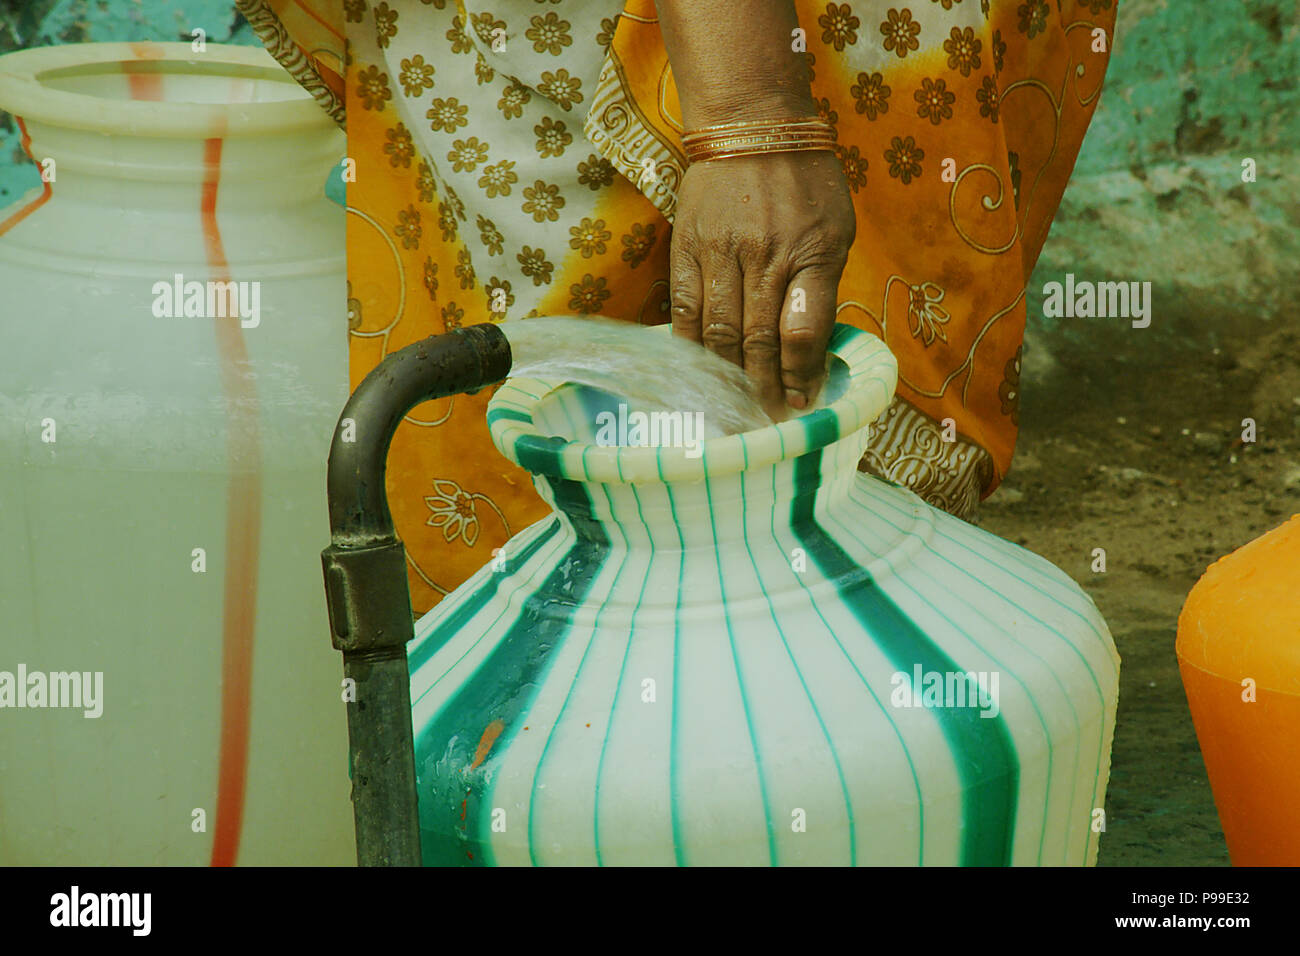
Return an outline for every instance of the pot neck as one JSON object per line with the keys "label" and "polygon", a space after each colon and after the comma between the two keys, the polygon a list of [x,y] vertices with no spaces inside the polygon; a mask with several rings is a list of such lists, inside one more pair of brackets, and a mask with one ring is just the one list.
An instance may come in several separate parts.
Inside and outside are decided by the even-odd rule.
{"label": "pot neck", "polygon": [[847,498],[857,477],[857,466],[866,442],[866,429],[798,458],[693,482],[601,483],[537,475],[533,478],[540,494],[578,538],[612,546],[649,546],[657,550],[708,550],[772,534],[795,524],[797,515],[830,509]]}

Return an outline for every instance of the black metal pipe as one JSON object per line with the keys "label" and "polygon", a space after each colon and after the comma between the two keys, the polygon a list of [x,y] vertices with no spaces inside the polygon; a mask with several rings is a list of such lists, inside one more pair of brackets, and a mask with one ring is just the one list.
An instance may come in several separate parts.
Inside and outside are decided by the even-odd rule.
{"label": "black metal pipe", "polygon": [[[335,538],[342,534],[359,540],[390,537],[394,532],[384,486],[387,451],[398,424],[411,408],[425,401],[478,390],[503,380],[509,373],[512,358],[508,342],[498,325],[484,323],[433,336],[412,344],[386,357],[360,384],[344,408],[329,456],[328,486],[331,527]],[[352,441],[346,441],[341,426],[350,418],[356,423]]]}
{"label": "black metal pipe", "polygon": [[406,645],[414,636],[404,548],[394,529],[385,489],[386,461],[391,440],[404,415],[424,401],[477,390],[507,378],[511,364],[510,346],[498,325],[480,324],[422,340],[393,353],[370,372],[346,403],[333,437],[328,464],[328,497],[332,544],[321,552],[333,646],[343,652],[345,677],[349,680],[348,721],[358,864],[362,866],[418,866],[421,862]]}

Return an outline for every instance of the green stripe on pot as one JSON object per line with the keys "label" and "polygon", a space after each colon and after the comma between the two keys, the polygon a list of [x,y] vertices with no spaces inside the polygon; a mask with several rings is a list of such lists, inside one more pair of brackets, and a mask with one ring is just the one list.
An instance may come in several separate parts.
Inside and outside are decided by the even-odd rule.
{"label": "green stripe on pot", "polygon": [[561,481],[569,480],[562,477],[561,464],[561,452],[564,446],[570,443],[568,439],[558,436],[523,435],[518,440],[515,446],[518,464],[535,475],[556,477]]}
{"label": "green stripe on pot", "polygon": [[529,560],[561,530],[562,525],[558,518],[553,518],[545,530],[515,556],[507,556],[504,572],[493,573],[475,592],[471,598],[438,624],[437,628],[422,642],[408,653],[408,668],[412,674],[421,667],[452,637],[488,604],[495,598],[502,581],[517,573]]}
{"label": "green stripe on pot", "polygon": [[[996,665],[998,672],[1011,678],[1030,705],[1038,719],[1047,744],[1047,779],[1051,781],[1054,755],[1051,740],[1051,730],[1033,693],[1016,671],[968,633],[963,625],[971,623],[975,617],[983,618],[992,627],[995,623],[979,607],[970,607],[967,613],[972,617],[963,622],[956,619],[912,583],[896,576],[897,584],[907,589],[955,632],[963,635],[974,644]],[[1042,849],[1048,826],[1050,802],[1050,788],[1045,788],[1043,798],[1043,825],[1040,832],[1036,863],[1043,866]],[[939,560],[950,565],[956,574],[968,574],[947,556],[933,548],[928,535],[920,535],[921,547]],[[1034,652],[1029,645],[1018,640],[1009,631],[1005,636],[1012,643],[1039,662],[1044,669],[1051,670],[1046,661]],[[1055,672],[1051,674],[1062,700],[1066,701],[1071,710],[1076,732],[1080,726],[1073,704]],[[839,525],[845,536],[870,549],[851,527],[840,521]],[[1008,602],[1021,613],[1041,623],[1029,610],[1007,598]],[[875,516],[900,533],[907,533],[902,526],[887,522],[876,509]],[[886,554],[880,557],[892,574],[893,568],[890,556]],[[1067,819],[1072,815],[1073,795],[1071,790],[1071,808],[1066,815]],[[942,534],[938,529],[931,528],[931,533]]]}
{"label": "green stripe on pot", "polygon": [[502,420],[517,421],[532,424],[533,418],[531,414],[511,408],[497,406],[489,409],[486,418],[489,428],[497,421]]}
{"label": "green stripe on pot", "polygon": [[[933,712],[950,747],[963,789],[961,866],[1001,866],[1010,864],[1016,812],[1019,764],[1003,715],[989,719],[973,708],[936,708]],[[802,546],[823,574],[837,583],[840,597],[897,670],[909,674],[917,663],[928,672],[957,672],[962,669],[915,625],[875,582],[813,518],[820,478],[820,451],[797,458],[795,465],[796,490],[790,520]],[[816,422],[813,415],[801,420],[813,427],[833,428],[833,424]]]}
{"label": "green stripe on pot", "polygon": [[[852,801],[839,752],[821,711],[793,652],[780,616],[773,605],[770,595],[765,590],[763,595],[768,609],[768,614],[775,627],[817,722],[829,754],[834,765],[841,795],[845,803],[850,866],[857,866],[857,830]],[[745,547],[756,579],[763,579],[763,572],[754,555],[746,523],[744,535]],[[775,857],[775,842],[769,838],[769,844],[772,848],[774,865],[778,862]],[[775,513],[768,532],[775,537]],[[775,492],[775,470],[772,474],[773,488]],[[742,475],[742,498],[745,481]]]}
{"label": "green stripe on pot", "polygon": [[[637,629],[637,616],[643,606],[653,567],[654,548],[652,543],[649,549],[650,559],[642,576],[632,616],[631,627],[620,664],[618,677],[615,683],[616,694],[610,705],[610,713],[603,736],[597,766],[592,826],[593,844],[597,865],[603,866],[600,832],[601,782],[617,709],[617,689],[623,688],[627,672],[627,663]],[[676,742],[676,721],[674,709],[670,733],[670,802],[673,833],[678,865],[683,860],[677,809],[679,804],[672,771]],[[673,671],[674,689],[677,679],[678,644],[680,639],[680,593],[674,618]],[[649,540],[651,532],[649,524],[645,520],[640,497],[633,486],[632,491],[639,520]],[[684,553],[678,551],[678,581],[684,564]],[[677,698],[674,691],[673,703],[675,708]],[[606,487],[605,494],[609,503],[609,492]],[[680,527],[677,539],[681,542]],[[628,539],[624,530],[625,544]]]}
{"label": "green stripe on pot", "polygon": [[[582,676],[588,657],[600,634],[601,617],[606,605],[602,604],[596,613],[586,648],[575,672],[573,681],[557,714],[538,759],[529,801],[528,826],[528,842],[530,853],[530,862],[535,866],[541,865],[535,852],[538,842],[535,838],[535,812],[538,800],[539,785],[556,731],[564,720],[574,692]],[[615,591],[632,554],[624,532],[622,556],[609,588]],[[596,821],[599,803],[598,796],[594,803],[593,824],[594,846],[598,866],[600,864],[600,849]],[[642,595],[648,578],[647,574],[642,580]],[[628,649],[631,644],[631,634],[629,634]]]}
{"label": "green stripe on pot", "polygon": [[[736,682],[752,753],[760,798],[762,803],[767,833],[767,847],[770,866],[780,865],[774,828],[772,804],[769,783],[753,714],[750,697],[736,644],[736,634],[730,615],[725,615],[724,619]],[[722,567],[722,554],[715,549],[714,556],[719,588],[723,605],[727,604],[726,573]],[[710,522],[715,542],[718,535],[710,485],[706,476],[704,483],[706,495],[710,503]],[[747,525],[742,494],[741,514],[738,519],[742,527]],[[745,547],[753,563],[752,555],[746,538]],[[780,629],[774,616],[771,623]],[[678,685],[674,683],[674,695]]]}
{"label": "green stripe on pot", "polygon": [[[571,631],[574,609],[584,602],[607,557],[611,545],[599,521],[581,516],[591,513],[592,503],[585,489],[579,482],[548,478],[551,494],[579,531],[578,537],[541,586],[528,596],[519,615],[491,653],[426,727],[416,732],[416,772],[438,763],[460,769],[464,786],[457,791],[421,788],[419,806],[423,864],[429,866],[488,866],[492,831],[491,782],[488,773],[492,752],[504,753],[519,731],[552,662]],[[495,723],[500,729],[485,759],[472,767],[479,744]],[[520,687],[534,689],[526,695],[517,692]]]}
{"label": "green stripe on pot", "polygon": [[[1043,570],[1028,563],[1025,556],[1041,562],[1042,558],[1005,540],[993,539],[991,545],[1006,551],[1006,562],[1002,566],[1005,571],[1026,586],[1054,603],[1066,613],[1076,618],[1102,642],[1102,637],[1093,624],[1073,606],[1062,601],[1057,593],[1050,592],[1019,573],[1016,569],[1039,576],[1041,580],[1052,580]],[[1080,662],[1088,674],[1096,693],[1101,711],[1105,711],[1106,699],[1096,673],[1080,649],[1068,635],[1054,628],[1029,609],[1007,597],[1008,602],[1027,618],[1038,623],[1058,637]],[[1066,692],[1057,672],[1048,668],[1063,700],[1069,708],[1077,731],[1081,731],[1082,725],[1074,701]],[[960,539],[939,527],[934,533],[974,556],[980,557],[979,552],[968,543],[970,538]],[[971,576],[969,572],[958,566],[949,556],[938,552],[928,540],[924,547],[938,559],[951,566],[954,572]],[[1100,789],[1101,766],[1105,753],[1104,745],[1099,744],[1094,765],[1094,796]],[[904,527],[891,521],[883,514],[879,503],[873,499],[869,504],[864,502],[887,526],[901,532]],[[1047,667],[1046,661],[1027,645],[1008,634],[1011,640]],[[1046,732],[1047,726],[1037,702],[1032,695],[1027,695]],[[1048,775],[1050,780],[1053,747],[1048,733]],[[1046,834],[1046,824],[1040,836],[1039,865],[1042,865],[1042,842]],[[1107,650],[1107,659],[1112,663],[1113,677],[1119,677],[1113,659]],[[970,536],[980,534],[973,526],[963,526]],[[1085,831],[1085,844],[1091,841],[1090,831]],[[1071,792],[1071,804],[1067,816],[1073,813],[1073,792]],[[980,538],[988,548],[988,535]],[[884,505],[892,510],[898,510],[892,505]],[[905,514],[899,510],[900,519]]]}

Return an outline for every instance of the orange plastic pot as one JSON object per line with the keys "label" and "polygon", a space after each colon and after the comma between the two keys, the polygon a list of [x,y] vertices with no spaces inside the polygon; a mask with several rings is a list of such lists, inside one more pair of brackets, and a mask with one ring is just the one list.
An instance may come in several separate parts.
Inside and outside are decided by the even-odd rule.
{"label": "orange plastic pot", "polygon": [[1299,515],[1213,564],[1190,593],[1179,618],[1176,647],[1182,678],[1233,865],[1242,866],[1300,866],[1300,519]]}

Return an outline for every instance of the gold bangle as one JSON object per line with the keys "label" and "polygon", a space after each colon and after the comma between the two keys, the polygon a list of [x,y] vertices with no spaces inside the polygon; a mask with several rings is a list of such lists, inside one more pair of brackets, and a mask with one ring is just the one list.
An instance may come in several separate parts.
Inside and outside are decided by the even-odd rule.
{"label": "gold bangle", "polygon": [[830,151],[835,150],[836,144],[833,140],[824,138],[817,139],[803,138],[804,139],[774,141],[770,142],[758,141],[737,142],[690,150],[687,155],[691,163],[703,162],[718,159],[749,155],[758,155],[779,152],[821,150]]}
{"label": "gold bangle", "polygon": [[816,150],[835,150],[836,144],[831,140],[822,140],[803,139],[799,140],[761,143],[744,143],[724,145],[693,151],[687,156],[691,162],[701,162],[719,158],[744,155],[758,155],[777,152]]}
{"label": "gold bangle", "polygon": [[763,149],[751,148],[715,152],[693,157],[689,160],[692,165],[706,162],[747,156],[762,155],[781,152],[808,151],[834,151],[836,147],[832,142],[824,144],[792,144]]}
{"label": "gold bangle", "polygon": [[820,118],[777,122],[767,121],[749,121],[718,124],[684,132],[682,138],[684,142],[731,133],[756,133],[779,132],[791,130],[834,130],[831,126]]}
{"label": "gold bangle", "polygon": [[800,150],[833,150],[835,146],[835,129],[829,124],[819,118],[784,122],[764,122],[750,121],[716,125],[685,132],[681,139],[689,162],[694,163],[741,156]]}
{"label": "gold bangle", "polygon": [[834,142],[834,136],[828,133],[810,132],[803,133],[749,135],[726,135],[686,144],[688,150],[695,152],[719,148],[730,148],[734,146],[759,145],[766,143],[812,142]]}

